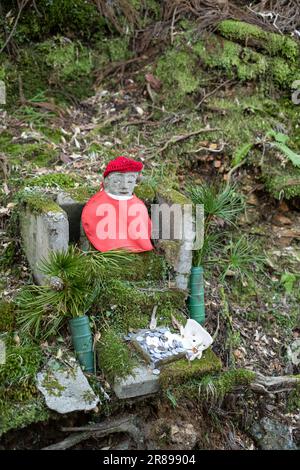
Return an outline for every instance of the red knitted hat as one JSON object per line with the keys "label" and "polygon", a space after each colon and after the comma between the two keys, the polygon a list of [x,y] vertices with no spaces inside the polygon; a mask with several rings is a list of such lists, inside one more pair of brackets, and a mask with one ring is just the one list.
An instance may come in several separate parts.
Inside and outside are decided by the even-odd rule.
{"label": "red knitted hat", "polygon": [[110,161],[107,166],[103,174],[104,178],[110,173],[115,172],[138,172],[142,170],[144,165],[140,162],[128,158],[124,156],[120,156],[115,159]]}

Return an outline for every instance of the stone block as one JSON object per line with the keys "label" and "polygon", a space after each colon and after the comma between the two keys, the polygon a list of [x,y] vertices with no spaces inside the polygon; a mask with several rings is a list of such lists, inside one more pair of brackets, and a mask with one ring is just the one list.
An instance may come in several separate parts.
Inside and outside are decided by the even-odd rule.
{"label": "stone block", "polygon": [[[192,265],[192,259],[193,253],[192,249],[193,243],[193,234],[194,222],[191,210],[191,201],[182,194],[175,190],[170,190],[163,188],[158,188],[157,193],[157,200],[160,205],[165,205],[169,207],[177,205],[177,210],[174,209],[173,215],[168,217],[162,216],[161,227],[159,224],[159,238],[154,242],[156,248],[164,254],[165,258],[174,270],[176,287],[183,290],[188,290],[188,283]],[[181,218],[176,219],[176,211],[181,207],[187,211],[184,219],[181,211]],[[169,225],[170,235],[168,238],[163,237],[164,229],[168,229]],[[186,222],[183,224],[183,220]]]}
{"label": "stone block", "polygon": [[68,217],[69,225],[69,240],[71,243],[79,241],[81,235],[80,230],[80,225],[81,215],[83,208],[85,204],[84,202],[79,202],[73,199],[69,194],[61,192],[57,196],[56,202],[66,213]]}
{"label": "stone block", "polygon": [[51,251],[60,251],[68,249],[69,237],[69,225],[67,215],[63,210],[54,212],[36,213],[31,211],[29,207],[26,207],[20,216],[21,235],[23,240],[23,246],[27,259],[32,270],[35,281],[39,284],[45,283],[45,276],[39,271],[38,266],[43,257],[47,259]]}
{"label": "stone block", "polygon": [[115,393],[119,399],[124,399],[137,397],[157,393],[160,387],[159,382],[158,376],[153,374],[151,369],[149,367],[141,365],[133,370],[132,374],[122,379],[116,379],[113,388]]}

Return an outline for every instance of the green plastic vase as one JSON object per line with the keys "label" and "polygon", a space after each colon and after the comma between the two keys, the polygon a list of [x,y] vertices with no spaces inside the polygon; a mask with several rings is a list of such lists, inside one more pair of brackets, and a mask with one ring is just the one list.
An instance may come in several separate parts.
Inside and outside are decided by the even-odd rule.
{"label": "green plastic vase", "polygon": [[94,373],[94,358],[93,345],[92,334],[89,323],[89,319],[86,315],[78,317],[69,320],[69,323],[71,331],[73,346],[75,350],[77,359],[86,372],[90,372]]}
{"label": "green plastic vase", "polygon": [[190,318],[196,320],[199,324],[203,324],[205,320],[204,290],[203,267],[192,267],[189,283],[190,294],[188,300],[188,306]]}

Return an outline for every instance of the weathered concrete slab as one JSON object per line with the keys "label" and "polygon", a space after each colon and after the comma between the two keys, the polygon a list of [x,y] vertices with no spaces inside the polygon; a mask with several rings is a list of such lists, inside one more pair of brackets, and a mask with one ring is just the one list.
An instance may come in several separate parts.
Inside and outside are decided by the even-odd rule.
{"label": "weathered concrete slab", "polygon": [[95,408],[99,402],[99,397],[96,396],[89,384],[80,367],[75,362],[74,367],[62,367],[59,362],[51,360],[47,365],[45,370],[37,374],[37,387],[44,396],[46,404],[49,408],[62,414],[80,410],[90,410]]}
{"label": "weathered concrete slab", "polygon": [[115,393],[119,399],[124,399],[137,397],[145,395],[153,394],[159,391],[160,386],[158,376],[153,374],[152,370],[148,367],[142,365],[133,369],[133,374],[123,379],[116,379],[113,388]]}
{"label": "weathered concrete slab", "polygon": [[36,282],[39,284],[45,283],[45,276],[39,271],[38,266],[40,262],[43,258],[48,258],[50,251],[56,251],[65,250],[68,248],[69,240],[69,226],[67,214],[63,210],[55,212],[47,212],[38,214],[30,211],[30,210],[27,206],[20,218],[21,232],[24,250]]}

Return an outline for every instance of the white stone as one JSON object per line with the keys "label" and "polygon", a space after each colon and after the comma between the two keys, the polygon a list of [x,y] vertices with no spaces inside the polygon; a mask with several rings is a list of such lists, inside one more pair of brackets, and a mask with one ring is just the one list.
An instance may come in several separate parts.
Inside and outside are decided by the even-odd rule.
{"label": "white stone", "polygon": [[39,391],[44,395],[46,404],[49,408],[62,414],[82,410],[91,410],[95,408],[100,401],[93,391],[88,382],[80,367],[75,362],[74,367],[61,366],[57,361],[49,361],[44,371],[38,373],[36,378]]}

